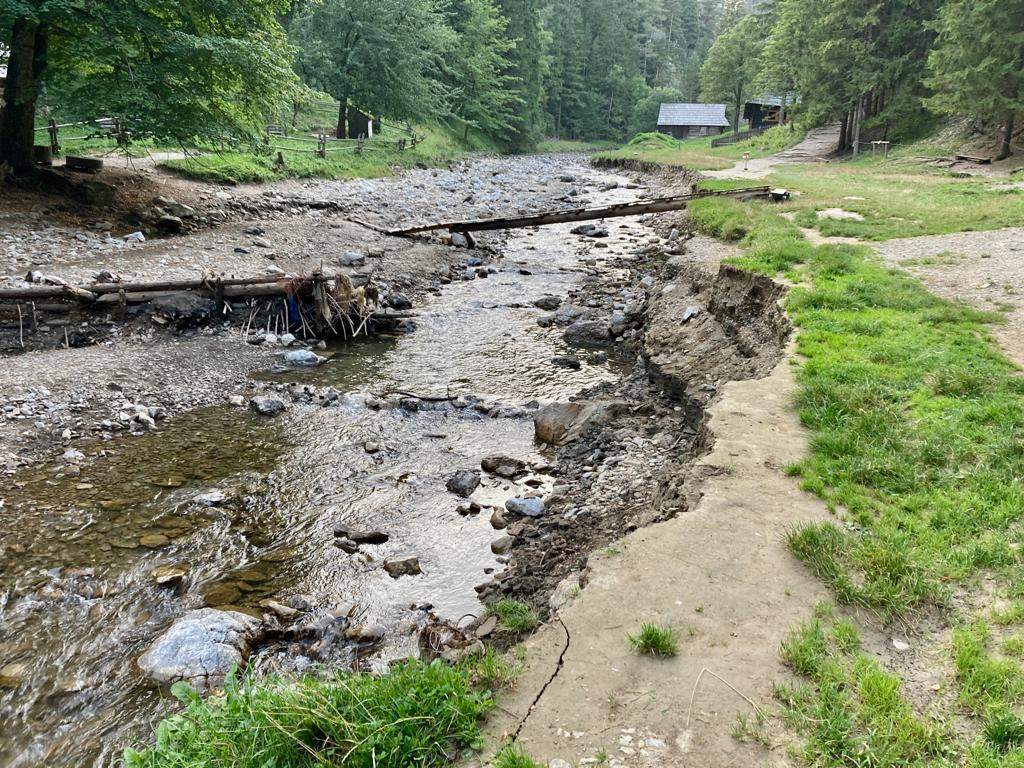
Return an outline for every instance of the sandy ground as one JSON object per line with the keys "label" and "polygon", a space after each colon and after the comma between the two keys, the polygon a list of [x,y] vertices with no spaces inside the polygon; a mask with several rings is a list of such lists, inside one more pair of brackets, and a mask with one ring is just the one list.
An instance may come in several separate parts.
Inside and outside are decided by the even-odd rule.
{"label": "sandy ground", "polygon": [[[785,745],[772,741],[771,748],[739,742],[732,735],[738,713],[754,714],[744,696],[762,704],[770,697],[772,684],[788,675],[778,659],[777,648],[794,623],[807,617],[815,601],[827,596],[821,585],[785,550],[784,534],[795,525],[829,517],[823,503],[798,490],[797,482],[784,476],[783,468],[806,452],[806,434],[789,406],[795,385],[788,355],[766,379],[728,384],[710,413],[715,446],[695,470],[705,477],[702,500],[692,512],[628,536],[592,562],[590,581],[579,597],[527,643],[527,668],[514,693],[500,702],[503,713],[495,718],[492,734],[512,733],[526,717],[518,742],[536,759],[581,764],[606,749],[614,766],[728,766],[785,764]],[[644,622],[671,623],[682,631],[679,655],[666,661],[640,656],[631,649],[626,637]],[[557,676],[530,713],[534,698],[555,672]],[[568,643],[560,671],[557,660]]]}

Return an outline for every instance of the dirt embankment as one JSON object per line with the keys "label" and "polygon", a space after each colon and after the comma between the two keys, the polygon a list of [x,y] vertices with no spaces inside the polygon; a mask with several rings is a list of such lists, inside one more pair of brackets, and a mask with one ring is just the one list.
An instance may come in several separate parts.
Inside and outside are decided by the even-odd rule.
{"label": "dirt embankment", "polygon": [[[565,524],[537,555],[528,544],[515,550],[510,568],[538,574],[546,595],[556,574],[565,574],[547,604],[554,618],[526,643],[527,669],[491,729],[495,735],[513,735],[533,759],[582,765],[605,758],[610,766],[771,764],[785,757],[782,740],[747,744],[732,737],[738,713],[753,714],[750,703],[768,699],[774,682],[787,676],[777,657],[777,647],[793,623],[805,617],[824,590],[785,549],[784,532],[802,522],[826,517],[823,504],[802,493],[783,468],[803,456],[807,439],[789,404],[795,387],[787,343],[790,327],[780,304],[786,290],[772,281],[720,264],[722,247],[697,236],[687,249],[652,271],[642,336],[632,351],[638,358],[632,393],[606,393],[634,403],[631,409],[559,452],[559,464],[568,477],[587,453],[617,442],[636,463],[618,479],[619,496],[582,533]],[[665,661],[637,655],[626,638],[646,622],[673,625],[680,633],[679,655]],[[633,436],[654,433],[656,450],[644,451]],[[578,497],[591,498],[595,490],[573,482]]]}

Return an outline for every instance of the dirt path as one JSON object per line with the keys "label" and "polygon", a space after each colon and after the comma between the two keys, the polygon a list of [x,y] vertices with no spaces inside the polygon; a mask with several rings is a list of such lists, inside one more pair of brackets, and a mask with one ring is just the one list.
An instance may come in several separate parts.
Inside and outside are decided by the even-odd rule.
{"label": "dirt path", "polygon": [[[766,379],[729,384],[710,412],[716,447],[696,468],[705,479],[701,503],[690,513],[632,534],[594,559],[589,583],[577,599],[527,644],[527,669],[514,693],[500,703],[507,712],[495,726],[495,732],[513,732],[553,672],[558,674],[525,722],[518,741],[533,758],[581,764],[607,750],[611,765],[704,766],[774,765],[786,761],[783,745],[744,744],[731,736],[739,713],[752,714],[752,708],[724,680],[758,703],[770,698],[772,683],[787,676],[776,654],[780,642],[794,623],[805,618],[816,601],[826,596],[822,586],[785,550],[784,535],[793,525],[828,517],[824,504],[804,493],[781,469],[805,454],[807,437],[790,405],[795,384],[788,354]],[[636,655],[626,638],[644,622],[671,623],[682,634],[678,656],[666,661]],[[563,667],[556,669],[569,633]]]}
{"label": "dirt path", "polygon": [[743,161],[738,162],[734,167],[722,170],[702,171],[703,175],[714,178],[742,179],[761,179],[769,175],[776,166],[789,163],[800,163],[819,162],[836,149],[839,136],[839,125],[810,130],[804,140],[787,150],[768,157],[749,160],[745,170]]}
{"label": "dirt path", "polygon": [[949,299],[965,301],[981,309],[1006,311],[1006,324],[992,326],[993,334],[1009,358],[1024,368],[1024,250],[1024,227],[892,240],[873,246],[884,258],[906,269],[923,281],[932,292]]}

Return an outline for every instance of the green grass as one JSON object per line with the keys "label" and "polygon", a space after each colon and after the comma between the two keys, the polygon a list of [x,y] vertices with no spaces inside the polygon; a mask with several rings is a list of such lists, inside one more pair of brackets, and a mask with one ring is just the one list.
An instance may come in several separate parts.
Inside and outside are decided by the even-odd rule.
{"label": "green grass", "polygon": [[776,685],[775,696],[783,704],[783,719],[805,738],[801,756],[808,764],[825,767],[856,766],[879,768],[910,766],[940,765],[948,750],[948,734],[941,723],[917,716],[902,694],[900,679],[886,670],[874,659],[859,651],[859,643],[850,643],[849,628],[829,616],[813,619],[798,626],[781,647],[780,653],[787,666],[809,682],[795,685]]}
{"label": "green grass", "polygon": [[153,746],[125,750],[126,768],[292,768],[342,764],[349,768],[405,768],[409,766],[434,766],[448,763],[452,750],[480,746],[479,721],[493,706],[489,692],[473,690],[466,670],[435,663],[404,662],[382,676],[337,673],[325,679],[306,678],[296,681],[272,679],[227,684],[223,695],[202,699],[180,684],[174,691],[186,702],[185,711],[158,724]]}
{"label": "green grass", "polygon": [[498,617],[502,627],[514,632],[527,632],[536,628],[539,624],[539,619],[531,607],[521,602],[510,599],[503,599],[488,606],[488,612]]}
{"label": "green grass", "polygon": [[444,163],[462,156],[470,151],[490,146],[477,137],[467,145],[444,128],[426,129],[426,139],[413,148],[409,145],[403,153],[397,150],[396,141],[405,134],[395,130],[386,130],[382,136],[367,142],[365,151],[358,155],[351,147],[337,151],[328,151],[326,158],[320,158],[312,153],[297,150],[315,148],[315,144],[299,141],[294,137],[272,137],[271,144],[290,148],[281,150],[284,166],[276,164],[277,149],[268,154],[241,151],[212,153],[195,158],[164,161],[162,166],[188,178],[223,184],[266,182],[289,177],[302,178],[374,178],[388,175],[396,168],[409,168],[419,164],[430,166]]}
{"label": "green grass", "polygon": [[782,272],[803,283],[791,292],[787,311],[800,330],[797,410],[812,435],[810,456],[798,466],[805,488],[823,497],[842,519],[799,528],[789,533],[789,547],[832,587],[840,601],[867,606],[888,617],[930,601],[941,601],[949,582],[968,581],[982,570],[1007,574],[1022,564],[1019,523],[1024,515],[1024,491],[1018,479],[1024,474],[1024,380],[998,350],[986,327],[1001,318],[935,297],[921,283],[877,261],[865,247],[807,244],[798,229],[763,205],[704,199],[691,207],[695,223],[714,234],[738,239],[745,250],[739,264],[769,274]]}
{"label": "green grass", "polygon": [[[995,624],[1024,622],[1024,558],[1020,545],[1024,507],[1024,377],[1004,358],[989,332],[1000,316],[936,298],[918,281],[878,260],[866,246],[808,244],[797,226],[776,215],[776,207],[725,200],[701,200],[691,207],[692,220],[705,231],[740,243],[739,265],[768,274],[785,274],[797,284],[787,302],[788,313],[799,330],[796,407],[811,436],[809,456],[789,471],[802,477],[803,487],[825,499],[835,519],[794,528],[787,537],[790,549],[831,588],[839,602],[869,608],[885,620],[912,613],[927,603],[943,603],[954,584],[970,591],[982,574],[992,576],[1009,603],[1003,610],[990,612]],[[815,766],[964,766],[968,768],[1022,768],[1024,760],[1019,721],[1024,700],[1024,669],[1018,659],[1024,643],[1012,635],[998,643],[981,620],[954,628],[951,652],[957,711],[978,724],[964,732],[944,726],[945,717],[916,714],[903,695],[901,679],[861,651],[856,626],[819,609],[781,647],[782,658],[806,683],[778,686],[786,722],[803,735],[803,760]]]}
{"label": "green grass", "polygon": [[733,144],[712,148],[713,137],[696,138],[679,141],[667,135],[655,132],[639,134],[621,148],[600,153],[594,157],[605,162],[639,161],[669,166],[679,166],[697,170],[720,170],[733,167],[746,151],[753,158],[761,158],[781,151],[799,142],[804,137],[804,132],[787,126],[770,129],[761,135]]}
{"label": "green grass", "polygon": [[508,745],[495,755],[494,760],[489,764],[494,768],[543,768],[543,766],[533,760],[518,745]]}
{"label": "green grass", "polygon": [[650,623],[644,623],[638,633],[628,636],[629,643],[640,653],[660,657],[667,657],[676,655],[678,648],[679,637],[677,631],[670,625],[661,626]]}
{"label": "green grass", "polygon": [[[865,240],[882,241],[894,238],[993,229],[1024,224],[1024,190],[998,190],[1007,179],[957,178],[920,163],[900,162],[900,155],[887,161],[867,155],[855,161],[824,164],[787,165],[778,167],[767,181],[772,185],[800,192],[780,209],[796,212],[796,221],[799,225],[818,229],[823,235],[855,237]],[[818,218],[816,211],[837,208],[860,214],[864,221]]]}

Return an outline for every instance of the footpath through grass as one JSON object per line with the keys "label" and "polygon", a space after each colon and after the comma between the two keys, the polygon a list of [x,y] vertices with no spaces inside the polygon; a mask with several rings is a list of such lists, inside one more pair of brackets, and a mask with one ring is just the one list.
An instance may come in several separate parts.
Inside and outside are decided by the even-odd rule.
{"label": "footpath through grass", "polygon": [[804,133],[789,126],[772,128],[760,135],[744,141],[719,147],[712,147],[711,143],[715,136],[680,141],[661,133],[640,133],[620,149],[596,154],[595,160],[609,162],[637,161],[661,165],[684,167],[696,170],[719,170],[733,167],[745,152],[749,152],[752,158],[766,157],[786,149],[802,140]]}
{"label": "footpath through grass", "polygon": [[[695,223],[706,232],[739,242],[745,251],[737,261],[746,268],[773,275],[782,272],[798,283],[788,299],[788,312],[798,329],[797,411],[811,433],[810,456],[790,470],[803,478],[804,487],[827,501],[836,520],[797,528],[788,534],[790,549],[832,588],[839,603],[867,608],[885,621],[937,604],[954,624],[950,686],[956,686],[959,713],[970,716],[965,735],[942,724],[952,713],[937,712],[935,720],[917,717],[903,697],[900,679],[860,652],[850,627],[818,620],[800,628],[783,648],[783,658],[810,683],[780,695],[806,739],[806,761],[825,766],[967,765],[978,768],[1024,766],[1024,726],[1019,717],[1024,696],[1020,664],[1000,657],[1024,646],[1016,630],[1024,620],[1024,551],[1021,546],[1024,515],[1024,378],[1000,353],[987,328],[1002,318],[937,298],[916,280],[883,264],[865,246],[809,245],[797,227],[763,205],[718,199],[698,201],[690,208]],[[981,593],[982,579],[994,578],[995,596]],[[947,598],[959,591],[958,614]],[[988,620],[1000,625],[999,634],[988,631]]]}

